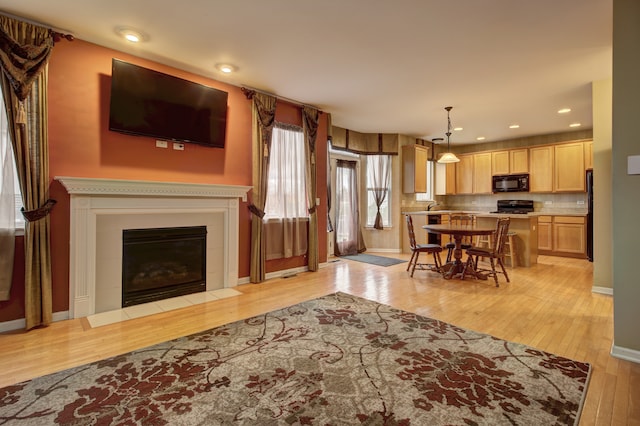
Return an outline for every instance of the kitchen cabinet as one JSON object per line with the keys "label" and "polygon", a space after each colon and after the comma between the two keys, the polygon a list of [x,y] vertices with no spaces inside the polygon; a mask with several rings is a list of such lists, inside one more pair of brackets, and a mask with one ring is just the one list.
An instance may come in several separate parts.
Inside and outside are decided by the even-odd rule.
{"label": "kitchen cabinet", "polygon": [[529,154],[530,192],[553,192],[554,152],[553,146],[529,147]]}
{"label": "kitchen cabinet", "polygon": [[456,195],[456,163],[439,163],[435,162],[435,195]]}
{"label": "kitchen cabinet", "polygon": [[403,193],[427,193],[427,172],[428,148],[421,145],[407,145],[402,147],[402,160],[403,182]]}
{"label": "kitchen cabinet", "polygon": [[586,170],[593,169],[593,141],[587,141],[589,142],[584,142],[584,148],[585,168]]}
{"label": "kitchen cabinet", "polygon": [[520,174],[529,172],[528,155],[528,148],[523,148],[521,149],[495,151],[491,152],[492,170],[492,175]]}
{"label": "kitchen cabinet", "polygon": [[554,192],[585,192],[585,173],[584,150],[584,143],[578,142],[552,146],[554,149],[554,173],[553,186]]}
{"label": "kitchen cabinet", "polygon": [[472,186],[474,194],[488,194],[492,193],[492,156],[491,152],[473,154],[473,179]]}
{"label": "kitchen cabinet", "polygon": [[456,171],[456,194],[473,194],[474,161],[472,153],[466,155],[458,155],[460,162],[456,163],[455,169]]}
{"label": "kitchen cabinet", "polygon": [[538,217],[538,248],[541,254],[545,254],[572,257],[586,258],[586,218],[583,216],[576,216],[548,215]]}
{"label": "kitchen cabinet", "polygon": [[541,251],[553,251],[552,226],[552,216],[539,216],[538,219],[538,249]]}

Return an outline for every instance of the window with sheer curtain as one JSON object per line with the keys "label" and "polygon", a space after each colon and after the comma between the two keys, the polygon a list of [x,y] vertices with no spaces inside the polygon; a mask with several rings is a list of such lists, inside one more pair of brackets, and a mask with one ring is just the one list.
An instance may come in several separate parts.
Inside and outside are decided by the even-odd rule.
{"label": "window with sheer curtain", "polygon": [[391,156],[387,155],[366,155],[367,175],[367,227],[374,227],[378,211],[379,210],[382,220],[382,227],[391,227],[391,210],[390,206],[391,190]]}
{"label": "window with sheer curtain", "polygon": [[306,192],[305,157],[304,135],[300,127],[280,123],[276,123],[273,129],[269,165],[269,178],[263,219],[265,223],[266,259],[285,258],[305,254],[307,250],[308,218],[308,208]]}
{"label": "window with sheer curtain", "polygon": [[0,89],[0,229],[10,229],[23,228],[24,222],[20,210],[22,206],[22,201],[12,148],[9,136],[9,131],[7,117],[3,97]]}

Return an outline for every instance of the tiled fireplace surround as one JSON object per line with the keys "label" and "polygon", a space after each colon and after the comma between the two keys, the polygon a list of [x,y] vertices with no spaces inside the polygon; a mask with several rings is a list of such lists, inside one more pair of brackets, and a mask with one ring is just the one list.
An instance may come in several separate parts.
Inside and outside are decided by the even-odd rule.
{"label": "tiled fireplace surround", "polygon": [[207,266],[206,291],[236,286],[238,282],[238,245],[239,229],[238,220],[239,198],[246,202],[247,186],[199,184],[64,177],[56,177],[70,194],[70,289],[69,314],[72,319],[121,308],[122,286],[122,229],[129,229],[207,225],[207,243],[206,258]]}

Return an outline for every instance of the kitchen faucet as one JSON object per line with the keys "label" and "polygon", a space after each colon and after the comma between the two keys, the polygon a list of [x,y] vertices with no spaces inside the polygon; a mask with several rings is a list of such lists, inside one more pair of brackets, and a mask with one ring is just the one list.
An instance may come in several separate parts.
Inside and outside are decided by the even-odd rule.
{"label": "kitchen faucet", "polygon": [[430,203],[427,207],[427,211],[431,211],[432,208],[437,206],[439,205],[438,202],[432,202],[434,203]]}

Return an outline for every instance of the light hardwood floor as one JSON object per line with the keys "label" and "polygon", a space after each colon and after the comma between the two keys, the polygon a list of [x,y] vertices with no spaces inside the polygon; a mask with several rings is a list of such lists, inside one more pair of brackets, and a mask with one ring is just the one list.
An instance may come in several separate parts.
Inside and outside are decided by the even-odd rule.
{"label": "light hardwood floor", "polygon": [[[584,260],[540,256],[535,267],[510,269],[511,283],[507,284],[502,276],[500,288],[496,288],[491,281],[445,280],[433,272],[417,271],[412,279],[405,270],[406,263],[388,267],[381,267],[345,260],[330,262],[315,273],[301,273],[294,277],[274,279],[261,284],[248,284],[235,287],[244,295],[92,329],[84,319],[57,322],[48,327],[25,333],[21,331],[0,334],[0,387],[136,349],[339,291],[359,296],[504,339],[525,344],[566,357],[591,363],[593,369],[580,425],[640,425],[640,365],[614,358],[610,354],[613,329],[613,297],[591,293],[592,277],[592,264]],[[408,255],[391,255],[386,256],[408,259]]]}

